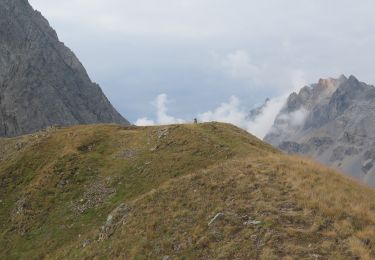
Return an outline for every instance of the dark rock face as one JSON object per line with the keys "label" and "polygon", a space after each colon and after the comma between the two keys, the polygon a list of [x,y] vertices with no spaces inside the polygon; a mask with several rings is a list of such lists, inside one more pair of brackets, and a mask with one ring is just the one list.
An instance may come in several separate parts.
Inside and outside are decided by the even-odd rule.
{"label": "dark rock face", "polygon": [[108,123],[129,124],[112,106],[98,85],[91,82],[83,66],[72,52],[58,40],[57,34],[49,25],[48,21],[38,12],[33,10],[27,0],[0,0],[0,136],[12,136],[34,132],[52,125],[60,125],[64,126],[76,124]]}
{"label": "dark rock face", "polygon": [[[298,93],[291,94],[284,107],[277,117],[271,130],[265,138],[267,142],[287,152],[307,155],[319,161],[334,167],[373,186],[375,185],[375,155],[374,151],[375,143],[375,88],[357,80],[353,75],[348,78],[342,76],[337,79],[322,79],[318,83],[304,88]],[[296,124],[292,116],[299,112],[301,116]]]}

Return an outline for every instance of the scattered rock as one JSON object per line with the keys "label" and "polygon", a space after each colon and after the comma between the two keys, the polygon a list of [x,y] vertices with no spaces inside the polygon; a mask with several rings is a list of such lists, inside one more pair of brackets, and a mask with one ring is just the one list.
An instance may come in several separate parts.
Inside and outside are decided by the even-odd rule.
{"label": "scattered rock", "polygon": [[171,260],[171,257],[169,256],[165,256],[161,259],[166,260]]}
{"label": "scattered rock", "polygon": [[49,133],[54,132],[56,132],[60,126],[56,125],[52,125],[54,126],[50,126],[45,129],[45,132]]}
{"label": "scattered rock", "polygon": [[97,144],[98,143],[93,142],[91,143],[82,145],[79,147],[78,148],[79,151],[87,153],[88,152],[89,152],[93,151]]}
{"label": "scattered rock", "polygon": [[69,184],[69,180],[67,179],[62,179],[62,181],[61,179],[57,185],[58,188],[62,188],[66,185]]}
{"label": "scattered rock", "polygon": [[212,225],[213,223],[219,220],[220,220],[224,219],[225,215],[224,213],[217,213],[214,218],[212,218],[208,224],[208,226]]}
{"label": "scattered rock", "polygon": [[157,135],[158,139],[162,139],[168,136],[169,134],[169,129],[167,128],[162,128],[161,130],[160,128],[157,132]]}
{"label": "scattered rock", "polygon": [[315,260],[318,260],[322,258],[322,256],[318,254],[313,254],[309,255]]}
{"label": "scattered rock", "polygon": [[248,215],[243,215],[242,217],[241,215],[241,220],[244,221],[248,221],[250,219]]}
{"label": "scattered rock", "polygon": [[77,214],[82,214],[89,209],[94,208],[96,208],[103,204],[110,196],[116,192],[116,189],[111,187],[111,183],[107,183],[103,180],[94,183],[88,187],[86,191],[83,195],[83,197],[73,204],[73,211]]}
{"label": "scattered rock", "polygon": [[25,147],[26,143],[21,141],[20,141],[15,144],[15,148],[18,152],[19,151]]}
{"label": "scattered rock", "polygon": [[17,201],[16,204],[16,205],[13,212],[15,213],[13,214],[19,215],[23,215],[25,212],[27,204],[26,198],[24,197],[23,197]]}
{"label": "scattered rock", "polygon": [[137,151],[133,149],[127,149],[123,151],[122,151],[115,155],[116,158],[120,159],[124,158],[131,159],[135,158],[137,155]]}
{"label": "scattered rock", "polygon": [[101,232],[99,236],[99,241],[102,241],[109,238],[111,236],[112,236],[118,226],[124,223],[131,209],[131,208],[124,203],[120,205],[115,209],[108,215],[106,223],[101,227]]}
{"label": "scattered rock", "polygon": [[263,223],[260,221],[253,220],[249,220],[249,221],[244,222],[244,225],[248,226],[253,225],[259,225]]}
{"label": "scattered rock", "polygon": [[82,244],[82,248],[84,248],[91,244],[91,240],[87,239],[83,241]]}

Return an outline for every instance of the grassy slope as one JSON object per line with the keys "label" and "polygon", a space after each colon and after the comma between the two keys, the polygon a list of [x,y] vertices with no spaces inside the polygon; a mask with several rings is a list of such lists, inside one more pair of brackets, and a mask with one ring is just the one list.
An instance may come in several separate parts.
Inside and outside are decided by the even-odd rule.
{"label": "grassy slope", "polygon": [[[351,259],[357,256],[367,259],[375,258],[375,192],[356,183],[326,168],[302,159],[282,155],[254,137],[231,125],[212,123],[206,124],[140,128],[127,128],[116,126],[82,126],[46,132],[14,139],[0,139],[0,258],[59,258],[80,259],[85,257],[131,259],[151,259],[164,257],[193,259],[274,258],[323,258]],[[220,217],[209,226],[210,220],[219,213]]]}

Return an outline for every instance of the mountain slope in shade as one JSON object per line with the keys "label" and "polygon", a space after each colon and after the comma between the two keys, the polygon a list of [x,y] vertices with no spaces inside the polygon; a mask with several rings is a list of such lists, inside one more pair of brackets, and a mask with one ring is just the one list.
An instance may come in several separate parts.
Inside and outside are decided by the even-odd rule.
{"label": "mountain slope in shade", "polygon": [[291,94],[286,104],[275,120],[274,125],[269,134],[265,137],[265,141],[287,152],[307,155],[321,162],[334,167],[346,173],[371,185],[375,185],[375,88],[360,81],[353,76],[348,77],[342,76],[338,79],[321,79],[318,84],[303,88],[300,92]]}
{"label": "mountain slope in shade", "polygon": [[11,136],[38,131],[52,125],[64,125],[102,123],[130,124],[112,106],[98,85],[91,82],[83,66],[72,52],[58,40],[56,33],[49,25],[39,12],[33,10],[27,0],[0,0],[0,136]]}
{"label": "mountain slope in shade", "polygon": [[231,125],[216,123],[149,127],[125,127],[110,125],[77,126],[13,138],[0,139],[0,259],[267,259],[375,259],[375,192],[327,168],[301,158],[285,155],[244,131]]}

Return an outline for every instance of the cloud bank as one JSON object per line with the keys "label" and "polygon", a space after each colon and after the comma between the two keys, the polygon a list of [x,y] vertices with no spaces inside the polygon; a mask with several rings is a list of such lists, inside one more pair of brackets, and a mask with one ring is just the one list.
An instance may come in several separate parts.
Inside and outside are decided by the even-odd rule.
{"label": "cloud bank", "polygon": [[254,119],[250,120],[248,116],[249,116],[249,111],[242,107],[240,101],[236,96],[232,96],[229,101],[230,102],[223,103],[217,108],[215,110],[206,112],[198,115],[198,119],[203,122],[207,122],[216,121],[221,122],[230,123],[242,128],[261,139],[263,139],[270,130],[273,124],[276,117],[285,103],[286,97],[275,98],[268,101],[258,115]]}
{"label": "cloud bank", "polygon": [[[258,115],[252,120],[249,119],[249,110],[242,106],[239,98],[235,96],[231,96],[227,102],[223,102],[218,108],[196,115],[199,122],[211,122],[213,121],[226,123],[230,123],[244,129],[262,140],[269,131],[270,131],[276,117],[282,108],[286,101],[287,96],[272,99],[268,101]],[[168,115],[166,105],[168,102],[168,98],[166,94],[162,94],[157,97],[155,103],[157,121],[156,122],[147,118],[148,117],[141,118],[136,121],[135,125],[142,126],[156,125],[188,123],[194,120],[185,120],[176,118],[172,116]],[[297,114],[295,118],[299,118]]]}
{"label": "cloud bank", "polygon": [[309,112],[304,108],[302,108],[298,110],[290,113],[288,114],[281,114],[278,119],[282,121],[284,126],[285,126],[285,129],[290,129],[290,127],[296,128],[301,126],[304,124]]}
{"label": "cloud bank", "polygon": [[41,11],[56,30],[61,40],[75,52],[85,66],[92,79],[100,84],[105,93],[117,109],[129,120],[134,121],[144,115],[152,115],[154,108],[147,103],[160,93],[167,93],[181,103],[172,113],[177,117],[193,117],[197,111],[209,111],[232,95],[239,96],[245,105],[255,104],[267,97],[278,97],[293,85],[299,88],[306,82],[314,82],[318,79],[341,74],[353,74],[365,82],[375,83],[373,70],[375,35],[375,1],[371,0],[290,0],[286,1],[274,0],[261,1],[257,0],[136,0],[67,0],[58,2],[49,0],[29,0],[35,8]]}
{"label": "cloud bank", "polygon": [[[253,63],[251,58],[247,51],[243,50],[236,50],[236,51],[229,53],[218,62],[224,72],[234,78],[241,79],[247,79],[252,78],[258,81],[259,75],[263,69]],[[220,58],[216,54],[216,59]]]}
{"label": "cloud bank", "polygon": [[243,49],[239,49],[224,53],[211,52],[212,57],[213,67],[234,80],[250,82],[249,87],[253,89],[258,89],[262,91],[264,86],[270,86],[270,88],[275,88],[283,92],[292,92],[297,90],[304,86],[308,83],[307,76],[304,70],[293,65],[289,64],[281,64],[269,62],[268,58],[264,56],[260,58],[254,58],[250,51]]}
{"label": "cloud bank", "polygon": [[168,115],[168,110],[167,105],[169,101],[167,95],[165,94],[159,94],[153,103],[156,109],[156,122],[153,120],[149,119],[145,117],[138,119],[135,123],[135,125],[140,126],[148,126],[155,125],[180,124],[185,123],[185,120],[173,117],[173,116]]}

